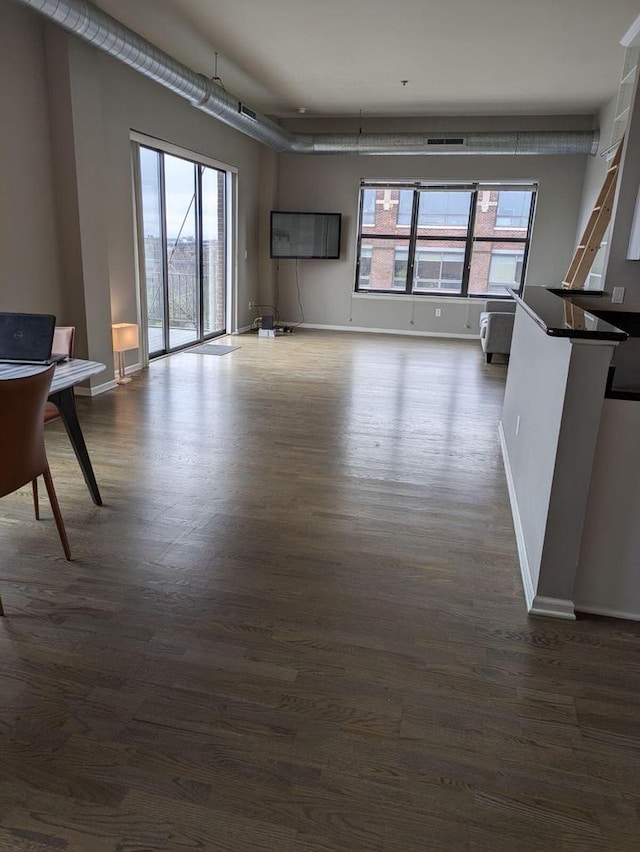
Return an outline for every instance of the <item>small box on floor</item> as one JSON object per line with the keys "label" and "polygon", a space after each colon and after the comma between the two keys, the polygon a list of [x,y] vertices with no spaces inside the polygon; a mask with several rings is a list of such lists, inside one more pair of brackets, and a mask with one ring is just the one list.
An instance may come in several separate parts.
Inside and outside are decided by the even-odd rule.
{"label": "small box on floor", "polygon": [[264,337],[275,337],[276,335],[274,324],[274,317],[270,315],[262,315],[261,320],[259,332],[259,336]]}

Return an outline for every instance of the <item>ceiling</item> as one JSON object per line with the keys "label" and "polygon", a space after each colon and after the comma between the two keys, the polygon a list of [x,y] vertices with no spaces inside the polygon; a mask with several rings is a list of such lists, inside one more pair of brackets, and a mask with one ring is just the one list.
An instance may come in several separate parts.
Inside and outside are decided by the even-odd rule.
{"label": "ceiling", "polygon": [[619,41],[640,13],[640,0],[312,0],[135,0],[95,0],[97,5],[194,70],[211,78],[216,70],[226,89],[260,112],[281,117],[295,115],[301,107],[310,116],[398,116],[592,113],[617,92],[624,53]]}

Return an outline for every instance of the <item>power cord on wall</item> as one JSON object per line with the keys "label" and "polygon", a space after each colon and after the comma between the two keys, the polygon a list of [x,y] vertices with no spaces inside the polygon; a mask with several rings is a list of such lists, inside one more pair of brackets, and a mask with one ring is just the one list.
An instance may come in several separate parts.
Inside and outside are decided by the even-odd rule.
{"label": "power cord on wall", "polygon": [[411,302],[410,315],[409,320],[409,324],[414,326],[415,322],[415,305],[416,299],[412,296],[410,300]]}
{"label": "power cord on wall", "polygon": [[277,307],[269,304],[260,304],[254,301],[250,303],[250,308],[259,312],[252,322],[250,330],[255,331],[261,328],[262,323],[263,309],[265,308],[273,310],[274,324],[278,325],[280,321],[280,316]]}
{"label": "power cord on wall", "polygon": [[279,280],[279,271],[280,267],[279,263],[276,263],[275,280],[275,306],[276,310],[279,310],[280,293]]}
{"label": "power cord on wall", "polygon": [[297,324],[300,325],[305,322],[304,312],[301,297],[300,284],[299,277],[298,264],[298,260],[296,260],[295,265],[295,272],[298,304],[300,309],[301,321]]}

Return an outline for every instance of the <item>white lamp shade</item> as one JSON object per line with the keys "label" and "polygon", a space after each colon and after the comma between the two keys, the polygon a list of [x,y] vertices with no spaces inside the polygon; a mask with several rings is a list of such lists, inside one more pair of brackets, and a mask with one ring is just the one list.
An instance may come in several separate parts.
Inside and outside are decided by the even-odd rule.
{"label": "white lamp shade", "polygon": [[138,348],[139,344],[139,336],[137,323],[117,323],[112,325],[113,348],[115,352],[123,352],[129,350]]}

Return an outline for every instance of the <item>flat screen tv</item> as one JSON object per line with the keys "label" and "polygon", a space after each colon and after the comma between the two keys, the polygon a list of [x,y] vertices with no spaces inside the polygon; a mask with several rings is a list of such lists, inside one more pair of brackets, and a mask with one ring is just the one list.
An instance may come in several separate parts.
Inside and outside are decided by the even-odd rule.
{"label": "flat screen tv", "polygon": [[270,257],[277,259],[338,259],[340,254],[341,213],[316,213],[271,211],[271,222]]}

